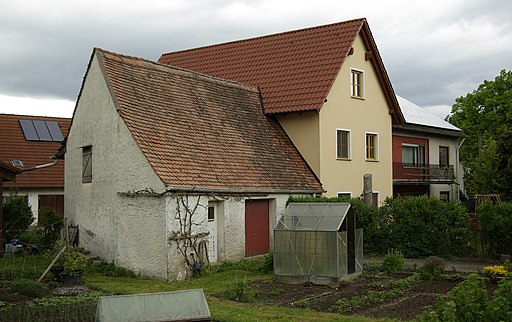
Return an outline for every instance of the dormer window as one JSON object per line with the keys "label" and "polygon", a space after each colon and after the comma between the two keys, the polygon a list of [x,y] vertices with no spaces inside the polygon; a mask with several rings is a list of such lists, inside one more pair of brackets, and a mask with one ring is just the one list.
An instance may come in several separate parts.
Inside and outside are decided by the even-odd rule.
{"label": "dormer window", "polygon": [[24,167],[22,161],[20,160],[14,159],[16,160],[12,160],[11,162],[13,166],[18,168],[22,168]]}
{"label": "dormer window", "polygon": [[364,99],[364,74],[363,70],[351,69],[351,97],[355,98]]}

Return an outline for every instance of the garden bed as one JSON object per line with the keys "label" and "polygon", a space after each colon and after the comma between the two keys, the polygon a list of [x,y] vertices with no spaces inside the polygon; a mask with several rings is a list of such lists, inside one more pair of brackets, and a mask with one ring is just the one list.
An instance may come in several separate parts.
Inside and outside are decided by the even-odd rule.
{"label": "garden bed", "polygon": [[[379,318],[394,318],[404,320],[410,320],[423,313],[427,307],[435,305],[439,296],[446,294],[461,281],[445,275],[441,280],[429,281],[422,281],[418,279],[411,282],[412,286],[397,290],[396,285],[407,279],[411,280],[412,274],[393,274],[392,276],[380,275],[359,278],[350,282],[342,283],[336,287],[307,284],[295,285],[280,284],[270,280],[256,280],[249,283],[250,287],[257,292],[256,301],[276,306],[306,308],[324,312],[330,312]],[[495,289],[495,285],[487,283],[487,287],[490,293]]]}

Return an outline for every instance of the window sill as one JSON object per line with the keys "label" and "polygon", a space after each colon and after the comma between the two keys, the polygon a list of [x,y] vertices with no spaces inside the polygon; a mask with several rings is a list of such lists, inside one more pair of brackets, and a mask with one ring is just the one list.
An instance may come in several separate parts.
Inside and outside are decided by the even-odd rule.
{"label": "window sill", "polygon": [[379,160],[377,159],[367,159],[364,161],[369,162],[379,162]]}
{"label": "window sill", "polygon": [[336,158],[336,160],[341,161],[350,161],[353,159],[349,158]]}
{"label": "window sill", "polygon": [[365,98],[364,97],[354,96],[352,94],[351,98],[361,100],[365,100]]}

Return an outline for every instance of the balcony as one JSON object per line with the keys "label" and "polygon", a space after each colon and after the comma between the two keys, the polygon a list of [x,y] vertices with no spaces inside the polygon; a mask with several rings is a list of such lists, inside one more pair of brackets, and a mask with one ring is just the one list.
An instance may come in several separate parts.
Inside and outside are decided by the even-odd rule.
{"label": "balcony", "polygon": [[453,183],[455,179],[454,165],[445,166],[435,165],[432,164],[428,165],[422,165],[418,166],[399,162],[393,162],[393,182],[407,182],[412,183],[416,182],[429,183]]}

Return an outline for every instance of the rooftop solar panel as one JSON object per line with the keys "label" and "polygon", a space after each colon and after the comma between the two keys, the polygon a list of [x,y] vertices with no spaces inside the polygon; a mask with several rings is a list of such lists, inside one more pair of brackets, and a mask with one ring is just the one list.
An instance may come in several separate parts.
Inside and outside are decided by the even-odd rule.
{"label": "rooftop solar panel", "polygon": [[46,121],[46,124],[51,136],[53,140],[53,141],[60,142],[64,140],[61,130],[57,122],[55,121]]}
{"label": "rooftop solar panel", "polygon": [[33,123],[39,137],[40,141],[53,141],[47,126],[46,125],[46,121],[38,120],[32,120]]}
{"label": "rooftop solar panel", "polygon": [[20,126],[21,126],[26,140],[31,141],[38,141],[40,140],[33,123],[32,120],[19,120]]}

